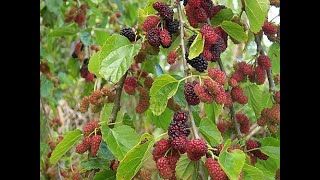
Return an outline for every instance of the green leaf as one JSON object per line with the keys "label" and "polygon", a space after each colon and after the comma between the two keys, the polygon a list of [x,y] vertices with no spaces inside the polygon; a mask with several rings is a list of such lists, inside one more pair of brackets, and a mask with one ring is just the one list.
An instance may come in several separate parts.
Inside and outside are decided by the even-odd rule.
{"label": "green leaf", "polygon": [[112,160],[115,159],[114,155],[112,153],[108,147],[108,146],[105,141],[102,141],[100,144],[99,150],[98,153],[98,157],[102,159]]}
{"label": "green leaf", "polygon": [[100,172],[96,173],[93,179],[94,180],[114,180],[116,177],[116,172],[111,170],[101,170],[103,171],[98,171]]}
{"label": "green leaf", "polygon": [[269,0],[245,0],[245,11],[249,20],[250,26],[250,30],[255,33],[259,32],[261,29],[266,19],[269,8],[269,4],[270,4]]}
{"label": "green leaf", "polygon": [[255,167],[247,164],[244,164],[243,168],[244,178],[246,180],[260,180],[264,179],[264,175],[262,171]]}
{"label": "green leaf", "polygon": [[62,28],[57,28],[52,31],[47,35],[50,37],[55,37],[66,36],[75,35],[78,31],[76,29],[69,27],[60,27]]}
{"label": "green leaf", "polygon": [[106,103],[101,111],[100,116],[100,122],[104,122],[101,124],[108,124],[109,122],[109,116],[111,115],[113,107],[113,103]]}
{"label": "green leaf", "polygon": [[227,20],[231,20],[231,18],[232,18],[234,14],[230,8],[225,8],[227,9],[223,9],[218,12],[212,19],[211,21],[211,25],[214,26],[219,25],[222,21]]}
{"label": "green leaf", "polygon": [[273,73],[280,73],[280,45],[277,43],[273,43],[269,48],[268,53],[268,57],[270,58],[272,66],[272,69]]}
{"label": "green leaf", "polygon": [[102,77],[101,76],[99,73],[100,66],[99,57],[99,53],[94,53],[91,57],[89,61],[88,68],[89,72],[94,74],[98,77]]}
{"label": "green leaf", "polygon": [[248,39],[248,35],[244,32],[244,28],[238,24],[233,22],[224,20],[221,24],[222,29],[229,35],[233,38],[240,42],[244,42]]}
{"label": "green leaf", "polygon": [[196,161],[191,161],[187,156],[186,154],[183,154],[179,159],[176,166],[176,173],[177,179],[182,179],[187,180],[192,179],[193,173],[194,175],[195,165]]}
{"label": "green leaf", "polygon": [[125,113],[123,117],[122,123],[125,125],[127,125],[133,128],[134,129],[135,128],[133,124],[133,120],[128,113]]}
{"label": "green leaf", "polygon": [[236,149],[229,153],[227,150],[230,146],[231,144],[231,140],[229,139],[225,144],[223,148],[220,153],[218,162],[223,170],[231,180],[238,180],[239,178],[240,173],[244,164],[246,158],[244,152]]}
{"label": "green leaf", "polygon": [[135,130],[133,129],[129,126],[125,125],[121,125],[109,130],[108,135],[104,140],[106,140],[107,143],[109,148],[118,160],[122,160],[128,151],[139,141],[139,137]]}
{"label": "green leaf", "polygon": [[204,138],[209,142],[210,142],[210,145],[220,145],[218,144],[222,143],[223,139],[220,132],[216,126],[213,122],[214,121],[207,119],[209,118],[205,118],[201,120],[200,123],[199,129]]}
{"label": "green leaf", "polygon": [[280,166],[280,161],[270,157],[266,160],[259,160],[258,158],[258,162],[255,165],[255,167],[262,171],[264,175],[264,180],[274,180],[275,174],[276,176],[276,172]]}
{"label": "green leaf", "polygon": [[116,178],[117,180],[132,179],[142,166],[146,159],[150,157],[152,151],[151,150],[154,144],[154,139],[151,135],[146,133],[142,135],[139,141],[125,156],[120,163],[119,167],[118,168]]}
{"label": "green leaf", "polygon": [[214,102],[210,104],[204,103],[205,112],[206,112],[208,119],[209,119],[215,123],[216,118],[218,118],[221,113],[223,108],[222,109],[222,105],[220,105],[215,102]]}
{"label": "green leaf", "polygon": [[99,69],[100,71],[101,62],[105,59],[106,59],[109,54],[115,51],[119,48],[124,46],[131,45],[130,41],[125,37],[118,34],[114,34],[105,41],[104,44],[99,52],[98,59],[94,59],[95,61],[90,60],[89,63],[89,67],[91,62],[95,64],[94,67]]}
{"label": "green leaf", "polygon": [[[186,107],[187,106],[187,102],[185,98],[184,90],[184,86],[185,82],[183,81],[179,83],[178,89],[176,93],[173,97],[176,103],[183,107]],[[174,76],[177,80],[179,78],[177,78]]]}
{"label": "green leaf", "polygon": [[62,6],[63,2],[62,0],[46,0],[46,5],[49,11],[54,13],[57,14],[58,14],[61,6]]}
{"label": "green leaf", "polygon": [[280,156],[280,140],[276,139],[272,137],[267,137],[260,140],[261,144],[260,150],[264,153],[271,157],[279,160]]}
{"label": "green leaf", "polygon": [[198,33],[195,39],[192,44],[191,44],[188,58],[191,59],[192,59],[198,56],[202,53],[204,46],[204,40],[201,33]]}
{"label": "green leaf", "polygon": [[91,36],[90,31],[82,31],[80,34],[80,38],[82,43],[87,46],[89,46],[91,43]]}
{"label": "green leaf", "polygon": [[158,116],[165,111],[167,104],[168,99],[172,97],[176,92],[178,88],[179,82],[178,80],[177,80],[173,77],[167,74],[164,74],[156,78],[150,90],[150,108],[154,115]]}
{"label": "green leaf", "polygon": [[105,42],[110,36],[111,35],[104,30],[96,30],[94,31],[96,36],[96,37],[95,39],[97,44],[102,46],[102,44],[103,46]]}
{"label": "green leaf", "polygon": [[76,129],[75,130],[67,132],[64,137],[64,138],[56,147],[52,153],[52,154],[49,160],[51,164],[56,164],[61,157],[75,144],[79,141],[82,136],[81,131],[82,130]]}
{"label": "green leaf", "polygon": [[105,169],[109,168],[108,165],[110,160],[106,159],[98,158],[94,157],[96,158],[91,158],[81,162],[80,165],[85,169],[89,171],[93,169]]}
{"label": "green leaf", "polygon": [[163,128],[161,129],[167,130],[169,126],[172,119],[173,113],[173,111],[167,108],[166,108],[164,112],[161,115],[157,116],[153,114],[150,110],[147,110],[147,117],[159,128]]}
{"label": "green leaf", "polygon": [[[117,83],[126,72],[129,68],[133,61],[134,56],[138,53],[141,47],[141,41],[136,42],[135,44],[131,44],[129,40],[125,37],[118,34],[119,38],[125,38],[127,42],[126,45],[118,47],[118,48],[112,51],[103,59],[101,63],[99,72],[102,77],[106,80],[109,80],[114,83]],[[107,43],[110,38],[105,42]],[[99,58],[100,59],[101,57],[101,53]]]}
{"label": "green leaf", "polygon": [[250,107],[251,107],[255,114],[256,118],[260,117],[261,110],[267,107],[271,107],[272,106],[271,95],[268,93],[264,93],[263,90],[260,89],[258,85],[252,83],[248,83],[245,87],[245,91],[248,97],[248,103]]}

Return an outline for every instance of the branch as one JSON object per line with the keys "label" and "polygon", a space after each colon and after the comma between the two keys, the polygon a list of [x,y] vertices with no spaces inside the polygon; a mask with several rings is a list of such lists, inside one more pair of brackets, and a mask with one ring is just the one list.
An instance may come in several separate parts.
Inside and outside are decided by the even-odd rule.
{"label": "branch", "polygon": [[[109,121],[110,119],[109,123],[113,123],[117,120],[116,119],[118,113],[120,109],[120,103],[122,91],[122,89],[124,85],[125,80],[127,76],[128,70],[122,77],[118,83],[118,85],[116,89],[116,96],[114,102],[114,104],[111,115]],[[110,127],[111,128],[115,127],[114,126],[114,124],[111,124]]]}
{"label": "branch", "polygon": [[[271,69],[267,70],[266,70],[269,86],[269,91],[273,93],[275,93],[275,85],[273,80],[272,75]],[[259,34],[255,34],[255,41],[257,45],[257,52],[263,55],[265,55],[265,53],[261,44],[261,38],[262,36],[259,37]]]}
{"label": "branch", "polygon": [[[187,76],[189,75],[189,68],[186,59],[185,55],[186,53],[185,45],[184,40],[184,25],[182,15],[182,13],[180,1],[177,4],[178,13],[179,17],[180,25],[180,37],[182,53],[184,69],[184,73],[186,77]],[[188,110],[188,114],[189,114],[191,120],[192,130],[194,135],[196,139],[199,139],[199,136],[195,123],[191,110],[189,103],[187,106]],[[187,82],[187,79],[184,81]]]}

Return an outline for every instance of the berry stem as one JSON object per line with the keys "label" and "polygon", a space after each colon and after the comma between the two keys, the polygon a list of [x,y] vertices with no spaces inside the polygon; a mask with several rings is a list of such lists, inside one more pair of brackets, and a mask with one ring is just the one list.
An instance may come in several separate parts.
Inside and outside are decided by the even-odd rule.
{"label": "berry stem", "polygon": [[118,83],[118,85],[116,89],[116,96],[114,101],[114,105],[112,111],[109,121],[109,125],[110,123],[109,127],[112,128],[115,126],[111,124],[111,123],[115,123],[117,115],[120,109],[120,103],[122,91],[126,77],[127,77],[128,71],[126,71],[126,72],[122,77]]}
{"label": "berry stem", "polygon": [[[271,93],[275,93],[275,86],[272,76],[271,68],[268,70],[266,70],[268,80],[269,84],[269,90]],[[255,34],[255,41],[257,45],[257,52],[263,55],[265,55],[265,53],[261,44],[261,39],[262,35],[260,36],[259,34]]]}
{"label": "berry stem", "polygon": [[[179,17],[180,27],[180,37],[182,53],[183,60],[184,72],[185,76],[189,76],[189,72],[190,72],[189,68],[187,64],[186,58],[185,56],[186,52],[184,38],[184,25],[182,16],[181,3],[177,3],[177,8]],[[193,133],[195,138],[198,139],[199,139],[199,136],[195,123],[191,110],[189,103],[187,106],[189,116],[190,116],[192,128]],[[187,78],[185,81],[187,82]]]}

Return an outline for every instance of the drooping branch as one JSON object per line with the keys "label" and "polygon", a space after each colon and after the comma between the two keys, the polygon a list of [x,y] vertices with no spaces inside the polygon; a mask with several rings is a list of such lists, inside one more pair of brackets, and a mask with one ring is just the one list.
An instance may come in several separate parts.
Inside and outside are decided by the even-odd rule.
{"label": "drooping branch", "polygon": [[[273,80],[272,75],[271,69],[267,70],[266,70],[269,86],[269,90],[271,93],[275,93],[275,85]],[[255,41],[257,45],[257,52],[263,55],[265,55],[265,53],[261,44],[261,37],[263,36],[258,37],[260,36],[257,34],[255,34]]]}
{"label": "drooping branch", "polygon": [[122,91],[124,84],[125,80],[127,76],[128,70],[121,78],[117,85],[116,90],[116,96],[114,100],[114,104],[111,115],[110,116],[109,123],[110,128],[113,128],[114,126],[114,124],[113,124],[116,120],[117,115],[120,109],[120,103]]}
{"label": "drooping branch", "polygon": [[[186,56],[186,52],[184,38],[184,25],[182,15],[181,5],[179,1],[177,4],[177,7],[178,11],[180,26],[180,37],[183,61],[184,71],[185,76],[188,76],[189,74],[189,68],[187,64],[185,54]],[[199,139],[199,136],[198,131],[196,127],[195,123],[191,110],[190,105],[187,105],[189,117],[190,117],[192,128],[193,133],[196,139]],[[187,79],[184,81],[187,82]]]}

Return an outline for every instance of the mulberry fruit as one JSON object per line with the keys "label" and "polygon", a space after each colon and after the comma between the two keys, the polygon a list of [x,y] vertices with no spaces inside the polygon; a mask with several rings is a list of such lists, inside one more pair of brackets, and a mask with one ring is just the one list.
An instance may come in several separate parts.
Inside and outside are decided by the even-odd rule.
{"label": "mulberry fruit", "polygon": [[226,96],[225,102],[224,103],[225,107],[231,108],[229,107],[231,107],[233,103],[232,102],[232,98],[229,92],[225,92]]}
{"label": "mulberry fruit", "polygon": [[100,145],[102,137],[101,135],[96,135],[92,137],[91,142],[90,155],[92,156],[96,156],[98,152]]}
{"label": "mulberry fruit", "polygon": [[200,32],[203,36],[205,40],[205,43],[211,44],[211,45],[215,44],[216,40],[217,42],[218,36],[214,30],[213,27],[209,26],[211,25],[206,24],[201,28]]}
{"label": "mulberry fruit", "polygon": [[212,78],[215,81],[221,84],[222,85],[224,85],[226,81],[226,74],[222,71],[218,69],[214,68],[210,68],[209,70],[208,68],[208,76]]}
{"label": "mulberry fruit", "polygon": [[162,2],[154,2],[153,4],[153,8],[158,11],[160,15],[164,20],[168,21],[172,21],[173,19],[173,13],[174,13],[173,11],[166,3]]}
{"label": "mulberry fruit", "polygon": [[171,43],[171,36],[169,32],[165,29],[164,29],[160,31],[160,37],[161,45],[165,48],[166,48],[170,47]]}
{"label": "mulberry fruit", "polygon": [[138,86],[137,79],[134,77],[127,77],[124,83],[124,87],[123,87],[125,92],[129,94],[129,95],[133,95],[135,92],[136,87]]}
{"label": "mulberry fruit", "polygon": [[149,89],[151,88],[154,81],[154,79],[152,77],[148,76],[147,76],[144,81],[144,86]]}
{"label": "mulberry fruit", "polygon": [[172,121],[170,124],[169,129],[168,127],[168,131],[169,139],[170,141],[178,137],[186,137],[190,134],[190,130],[186,128],[188,128],[188,127],[186,123],[176,121]]}
{"label": "mulberry fruit", "polygon": [[242,61],[242,63],[241,61],[238,65],[238,69],[240,73],[241,72],[243,75],[248,76],[253,74],[253,69],[251,65],[247,64],[247,63]]}
{"label": "mulberry fruit", "polygon": [[166,26],[167,30],[171,33],[177,33],[179,30],[180,24],[178,20],[176,19],[175,19],[172,21],[166,22]]}
{"label": "mulberry fruit", "polygon": [[188,139],[187,141],[186,137],[176,137],[178,138],[174,138],[171,143],[172,147],[179,151],[182,154],[186,152],[186,144],[188,143]]}
{"label": "mulberry fruit", "polygon": [[187,142],[186,148],[187,156],[188,156],[190,160],[195,161],[199,160],[201,157],[206,155],[208,149],[207,145],[205,141],[201,139],[194,139]]}
{"label": "mulberry fruit", "polygon": [[268,21],[264,22],[264,24],[262,28],[263,32],[267,35],[272,35],[277,33],[277,26],[270,22],[266,22]]}
{"label": "mulberry fruit", "polygon": [[177,56],[177,52],[175,51],[170,51],[167,58],[167,62],[170,64],[174,64],[176,62]]}
{"label": "mulberry fruit", "polygon": [[211,178],[215,180],[228,180],[228,178],[226,174],[224,172],[220,166],[220,164],[212,158],[208,158],[205,163],[205,165]]}
{"label": "mulberry fruit", "polygon": [[233,88],[232,88],[231,92],[231,96],[233,100],[241,104],[246,104],[247,102],[247,98],[244,94],[242,89],[238,86],[237,86]]}
{"label": "mulberry fruit", "polygon": [[197,8],[201,6],[201,0],[188,0],[188,4],[193,8]]}
{"label": "mulberry fruit", "polygon": [[258,65],[267,70],[270,70],[271,66],[271,62],[268,56],[264,55],[260,55],[257,60],[258,64]]}
{"label": "mulberry fruit", "polygon": [[167,107],[174,111],[178,111],[182,109],[181,108],[180,105],[176,103],[173,97],[169,99],[167,105]]}
{"label": "mulberry fruit", "polygon": [[227,123],[220,119],[217,124],[217,127],[218,129],[221,133],[222,134],[227,131],[229,127],[229,123]]}
{"label": "mulberry fruit", "polygon": [[235,71],[231,76],[230,79],[233,79],[238,82],[241,82],[245,80],[245,76],[240,72],[239,71]]}
{"label": "mulberry fruit", "polygon": [[184,92],[186,100],[189,105],[198,105],[200,103],[200,99],[199,98],[195,93],[194,91],[194,87],[197,83],[195,80],[193,83],[189,82],[185,83],[184,88]]}
{"label": "mulberry fruit", "polygon": [[188,44],[187,44],[189,48],[191,46],[195,39],[197,35],[198,34],[195,34],[191,36],[188,40]]}
{"label": "mulberry fruit", "polygon": [[184,123],[187,122],[188,117],[187,113],[186,113],[182,111],[178,111],[177,113],[176,111],[173,117],[173,121],[180,122]]}
{"label": "mulberry fruit", "polygon": [[228,82],[228,85],[232,87],[234,87],[238,86],[238,84],[237,80],[233,79],[235,78],[230,78]]}
{"label": "mulberry fruit", "polygon": [[160,21],[160,18],[158,16],[154,16],[155,15],[151,16],[148,16],[145,20],[142,25],[142,29],[145,31],[147,31],[157,26]]}
{"label": "mulberry fruit", "polygon": [[267,122],[267,119],[263,116],[262,116],[258,119],[257,120],[257,124],[260,126],[265,126]]}
{"label": "mulberry fruit", "polygon": [[136,35],[132,28],[125,28],[120,30],[120,35],[122,35],[128,38],[130,42],[134,42],[136,37]]}
{"label": "mulberry fruit", "polygon": [[167,151],[168,151],[171,146],[168,140],[166,139],[161,139],[161,140],[157,142],[154,146],[153,153],[152,151],[153,158],[155,161],[159,159],[159,158],[164,156]]}
{"label": "mulberry fruit", "polygon": [[80,173],[77,172],[72,175],[72,180],[82,180],[82,178],[80,174]]}
{"label": "mulberry fruit", "polygon": [[149,30],[148,29],[146,36],[150,45],[155,47],[159,47],[160,45],[160,29],[156,27],[157,28],[153,28]]}
{"label": "mulberry fruit", "polygon": [[100,127],[99,123],[96,121],[91,121],[89,122],[85,125],[84,126],[82,132],[85,137],[88,136],[93,132],[94,132],[95,129]]}
{"label": "mulberry fruit", "polygon": [[214,99],[212,98],[214,98],[210,93],[209,91],[199,84],[196,84],[194,87],[194,91],[195,93],[199,98],[202,102],[207,103],[208,103],[208,104],[213,102]]}
{"label": "mulberry fruit", "polygon": [[257,66],[255,69],[255,81],[257,85],[259,85],[264,84],[264,83],[266,79],[266,72],[261,66]]}
{"label": "mulberry fruit", "polygon": [[169,179],[173,177],[174,175],[173,170],[172,170],[167,157],[162,157],[158,159],[156,165],[159,172],[160,177],[161,177],[165,179]]}
{"label": "mulberry fruit", "polygon": [[210,50],[212,54],[212,58],[211,61],[215,61],[214,62],[219,60],[220,58],[221,53],[223,53],[225,51],[226,47],[226,45],[224,41],[221,37],[218,36],[218,37],[214,45],[213,44],[211,48],[210,49]]}
{"label": "mulberry fruit", "polygon": [[199,56],[192,59],[191,60],[187,59],[187,62],[194,68],[198,71],[200,72],[204,72],[207,68],[208,67],[208,63],[207,61],[201,53]]}

